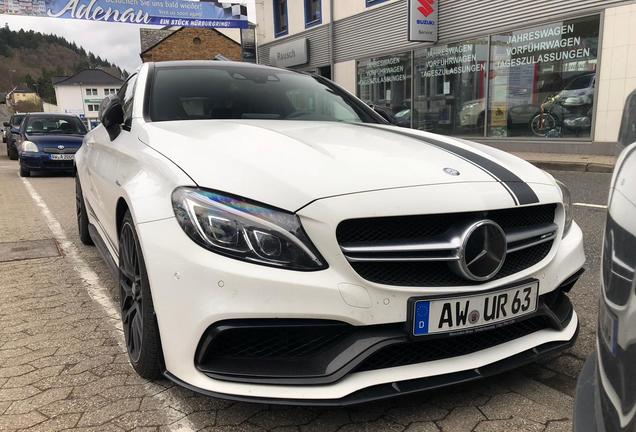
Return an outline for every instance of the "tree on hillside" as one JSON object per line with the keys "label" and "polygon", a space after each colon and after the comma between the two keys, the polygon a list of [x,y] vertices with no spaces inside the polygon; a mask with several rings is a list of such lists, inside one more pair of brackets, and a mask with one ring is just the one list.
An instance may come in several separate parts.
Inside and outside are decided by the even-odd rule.
{"label": "tree on hillside", "polygon": [[[55,93],[50,79],[54,76],[62,76],[78,72],[83,69],[117,67],[106,59],[91,52],[87,52],[84,48],[57,35],[22,30],[14,31],[7,25],[0,27],[0,82],[3,87],[13,86],[17,82],[24,81],[28,87],[37,92],[43,100],[55,104]],[[57,50],[61,47],[75,53],[76,56],[60,56],[59,61],[41,62],[31,62],[27,65],[22,59],[23,55],[31,54],[30,50],[39,57],[41,51]],[[14,57],[17,52],[18,58],[13,60],[15,69],[8,73],[7,64],[1,57]],[[29,75],[24,75],[20,81],[20,76],[27,70],[31,71]],[[123,70],[122,76],[128,75]],[[34,73],[34,69],[39,71]]]}

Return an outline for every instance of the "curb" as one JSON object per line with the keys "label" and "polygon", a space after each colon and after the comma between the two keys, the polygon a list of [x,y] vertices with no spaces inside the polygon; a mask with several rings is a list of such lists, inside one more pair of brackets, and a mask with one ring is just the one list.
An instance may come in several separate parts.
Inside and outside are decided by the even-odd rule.
{"label": "curb", "polygon": [[527,161],[542,169],[547,170],[567,171],[601,173],[613,173],[614,166],[609,164],[605,164],[585,162],[564,162],[542,161],[529,160]]}

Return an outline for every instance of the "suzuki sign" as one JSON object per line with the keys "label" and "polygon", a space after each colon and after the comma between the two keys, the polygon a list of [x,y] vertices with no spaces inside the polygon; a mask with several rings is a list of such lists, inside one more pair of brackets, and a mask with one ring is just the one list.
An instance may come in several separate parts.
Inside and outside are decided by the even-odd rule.
{"label": "suzuki sign", "polygon": [[440,0],[408,0],[409,41],[428,42],[438,42],[438,27],[439,5]]}

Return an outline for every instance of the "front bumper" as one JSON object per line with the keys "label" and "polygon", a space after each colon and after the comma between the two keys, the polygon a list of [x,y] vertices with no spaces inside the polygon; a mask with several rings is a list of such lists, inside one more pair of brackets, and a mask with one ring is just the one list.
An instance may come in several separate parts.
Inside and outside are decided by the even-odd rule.
{"label": "front bumper", "polygon": [[[575,332],[571,339],[567,341],[548,342],[510,356],[501,360],[493,362],[481,367],[454,372],[449,372],[418,378],[414,378],[374,385],[358,390],[338,399],[317,399],[299,398],[293,399],[277,397],[263,397],[235,394],[220,393],[193,386],[181,380],[168,371],[165,372],[166,378],[190,390],[213,397],[244,402],[252,402],[285,405],[318,406],[346,406],[353,405],[430,390],[468,382],[499,374],[552,355],[573,346],[578,334],[578,323]],[[453,360],[463,360],[459,358]]]}
{"label": "front bumper", "polygon": [[42,152],[34,153],[28,153],[24,152],[20,154],[20,164],[27,169],[35,171],[70,171],[74,170],[74,160],[51,160],[50,154]]}
{"label": "front bumper", "polygon": [[[353,326],[377,326],[406,322],[408,299],[433,294],[477,293],[531,278],[539,280],[541,296],[552,292],[581,269],[585,261],[580,228],[575,224],[543,262],[518,274],[478,286],[441,288],[397,287],[366,283],[353,272],[344,259],[342,263],[331,260],[329,269],[316,272],[295,272],[255,265],[216,255],[194,244],[183,232],[174,218],[138,224],[138,231],[148,270],[161,337],[168,378],[201,392],[229,398],[296,404],[337,405],[361,402],[475,379],[531,361],[545,353],[565,348],[575,342],[578,326],[576,312],[561,329],[546,328],[500,344],[454,357],[450,362],[447,358],[388,368],[349,373],[332,382],[320,384],[286,384],[242,382],[213,378],[197,368],[195,358],[201,339],[213,324],[229,320],[305,319],[335,321]],[[302,221],[320,250],[324,240],[313,236],[317,221]]]}

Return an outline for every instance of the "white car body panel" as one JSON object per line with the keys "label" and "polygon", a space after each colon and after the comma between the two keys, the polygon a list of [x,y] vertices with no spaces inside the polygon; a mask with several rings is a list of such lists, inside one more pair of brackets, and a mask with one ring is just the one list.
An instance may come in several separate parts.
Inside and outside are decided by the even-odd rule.
{"label": "white car body panel", "polygon": [[[195,352],[203,334],[215,322],[228,319],[271,318],[305,318],[333,320],[359,326],[405,322],[409,298],[429,295],[477,293],[531,278],[539,280],[540,294],[550,293],[582,267],[585,261],[580,228],[574,223],[563,239],[564,215],[561,193],[553,178],[525,161],[490,147],[428,133],[380,125],[370,126],[328,122],[258,120],[207,120],[152,122],[144,118],[143,103],[149,66],[145,64],[138,71],[131,128],[111,141],[103,125],[92,130],[75,158],[85,200],[90,207],[89,220],[103,240],[115,265],[118,259],[117,206],[124,202],[132,213],[148,272],[167,372],[189,385],[206,391],[237,396],[302,400],[337,399],[373,385],[478,368],[548,342],[572,340],[579,324],[575,314],[564,330],[543,330],[498,346],[452,359],[350,374],[330,385],[292,386],[236,383],[214,379],[200,372],[194,364]],[[342,220],[366,217],[436,214],[515,208],[513,194],[497,179],[474,163],[422,140],[429,139],[451,144],[508,169],[534,192],[539,204],[556,203],[557,238],[549,255],[536,265],[506,277],[476,285],[431,288],[381,285],[363,279],[346,260],[335,237],[335,228]],[[170,197],[176,188],[185,186],[206,188],[239,196],[297,213],[309,238],[330,266],[323,271],[301,272],[263,266],[216,254],[194,243],[176,220]],[[459,171],[459,176],[445,172],[445,168]]]}
{"label": "white car body panel", "polygon": [[[292,211],[320,198],[373,190],[446,183],[495,182],[489,174],[472,164],[430,144],[417,140],[378,130],[382,128],[401,133],[401,128],[386,126],[371,127],[359,125],[305,121],[248,120],[240,121],[211,120],[207,121],[181,121],[152,123],[145,125],[148,136],[144,141],[181,167],[188,167],[187,172],[197,184],[248,198]],[[432,138],[455,144],[495,161],[502,158],[504,164],[527,183],[553,184],[553,180],[527,162],[491,148],[486,152],[449,138],[418,131],[407,131],[423,138]],[[458,170],[461,174],[455,177],[445,174],[444,167]],[[184,130],[189,131],[187,140],[182,135]],[[507,205],[515,204],[509,200]]]}

